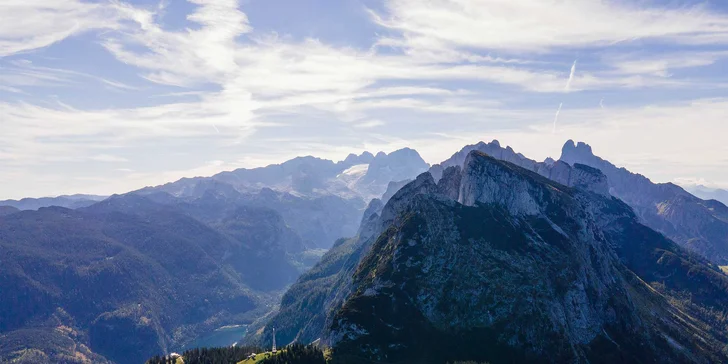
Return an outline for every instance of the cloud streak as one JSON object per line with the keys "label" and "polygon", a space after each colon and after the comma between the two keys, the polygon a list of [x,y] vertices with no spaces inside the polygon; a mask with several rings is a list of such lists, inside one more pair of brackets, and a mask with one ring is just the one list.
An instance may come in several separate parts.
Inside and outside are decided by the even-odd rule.
{"label": "cloud streak", "polygon": [[577,60],[575,60],[572,65],[569,76],[567,82],[565,86],[565,91],[569,92],[571,88],[571,84],[574,79],[574,78],[576,71]]}
{"label": "cloud streak", "polygon": [[563,103],[560,103],[558,108],[555,114],[553,123],[552,134],[555,134],[556,132],[558,119],[561,111],[562,109]]}

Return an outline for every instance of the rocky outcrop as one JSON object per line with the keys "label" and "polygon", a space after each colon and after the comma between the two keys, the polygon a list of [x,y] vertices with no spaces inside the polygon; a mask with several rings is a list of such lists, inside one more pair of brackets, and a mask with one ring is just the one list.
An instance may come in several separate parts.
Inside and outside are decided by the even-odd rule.
{"label": "rocky outcrop", "polygon": [[513,215],[536,215],[540,213],[540,201],[543,197],[540,188],[532,184],[530,180],[522,178],[518,172],[511,169],[509,165],[498,163],[489,163],[493,158],[481,152],[474,151],[469,154],[465,161],[458,202],[466,206],[473,206],[477,204],[496,205],[503,207]]}

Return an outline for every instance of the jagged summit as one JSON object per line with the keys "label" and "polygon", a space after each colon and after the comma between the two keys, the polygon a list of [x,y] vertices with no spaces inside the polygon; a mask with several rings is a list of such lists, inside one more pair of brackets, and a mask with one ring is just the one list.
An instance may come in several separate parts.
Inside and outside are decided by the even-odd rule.
{"label": "jagged summit", "polygon": [[509,162],[569,187],[578,187],[604,195],[609,195],[607,179],[599,170],[583,165],[567,163],[563,161],[556,161],[549,159],[543,162],[538,162],[527,158],[521,154],[516,152],[510,147],[502,148],[497,140],[488,143],[480,142],[474,145],[467,146],[447,160],[438,165],[433,166],[429,171],[437,181],[443,173],[443,169],[452,166],[463,166],[469,153],[476,151],[484,153],[496,159]]}
{"label": "jagged summit", "polygon": [[369,164],[374,159],[374,155],[367,151],[366,151],[359,155],[353,154],[349,154],[344,161],[338,162],[347,166],[351,166],[359,164]]}
{"label": "jagged summit", "polygon": [[593,152],[591,146],[583,142],[576,143],[571,139],[566,142],[562,148],[562,154],[569,154],[574,153],[586,156],[593,156]]}

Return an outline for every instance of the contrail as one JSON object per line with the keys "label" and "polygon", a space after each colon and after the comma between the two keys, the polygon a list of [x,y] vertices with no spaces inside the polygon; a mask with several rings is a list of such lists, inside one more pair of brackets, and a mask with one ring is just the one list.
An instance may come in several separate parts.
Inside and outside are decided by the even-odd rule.
{"label": "contrail", "polygon": [[563,105],[561,102],[556,112],[554,120],[552,134],[555,134],[556,132],[557,123],[559,115]]}
{"label": "contrail", "polygon": [[219,129],[217,128],[215,124],[212,124],[213,127],[218,134],[220,133]]}
{"label": "contrail", "polygon": [[570,87],[575,75],[576,69],[577,60],[575,60],[572,65],[569,77],[566,84],[565,89],[567,91],[571,90],[570,89]]}

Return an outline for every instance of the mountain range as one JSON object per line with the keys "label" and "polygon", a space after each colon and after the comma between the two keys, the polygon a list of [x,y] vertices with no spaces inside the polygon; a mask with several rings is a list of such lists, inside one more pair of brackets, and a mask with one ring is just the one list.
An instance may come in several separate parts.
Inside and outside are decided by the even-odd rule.
{"label": "mountain range", "polygon": [[361,153],[337,162],[306,156],[266,167],[225,172],[209,177],[190,178],[109,197],[82,195],[0,202],[0,292],[11,292],[0,296],[0,360],[28,363],[137,363],[155,355],[188,348],[200,337],[226,325],[250,325],[244,342],[269,346],[275,326],[279,343],[318,341],[331,348],[335,362],[443,362],[461,360],[500,362],[648,362],[658,356],[668,363],[726,361],[724,313],[728,308],[728,281],[719,266],[728,265],[728,207],[715,200],[702,200],[673,184],[657,184],[597,157],[585,143],[566,142],[559,160],[534,161],[495,141],[470,145],[439,164],[429,166],[416,151],[406,148],[390,153]]}
{"label": "mountain range", "polygon": [[106,198],[107,196],[76,194],[78,195],[64,195],[56,197],[30,198],[25,198],[18,200],[4,200],[0,201],[0,207],[12,207],[19,210],[36,210],[43,207],[57,206],[60,207],[71,208],[71,209],[89,206]]}
{"label": "mountain range", "polygon": [[[79,195],[3,202],[9,205],[0,206],[0,293],[0,350],[0,362],[27,363],[139,363],[152,356],[188,347],[200,336],[227,325],[245,325],[266,314],[277,303],[282,290],[312,265],[337,238],[355,234],[369,194],[384,194],[391,182],[410,179],[430,167],[411,149],[389,153],[353,155],[339,163],[311,157],[297,158],[286,163],[250,170],[239,170],[208,178],[192,178],[109,197]],[[226,176],[235,179],[233,184],[226,182]]]}
{"label": "mountain range", "polygon": [[320,340],[332,349],[333,363],[440,363],[457,360],[501,362],[625,362],[706,363],[726,361],[726,329],[722,323],[728,296],[728,278],[710,262],[693,254],[644,224],[628,205],[605,192],[606,175],[597,169],[578,164],[557,166],[556,180],[568,174],[570,187],[471,147],[446,162],[401,188],[385,205],[375,200],[369,205],[357,237],[340,241],[282,297],[280,311],[257,333],[250,333],[248,341],[267,342],[274,326],[280,342]]}

